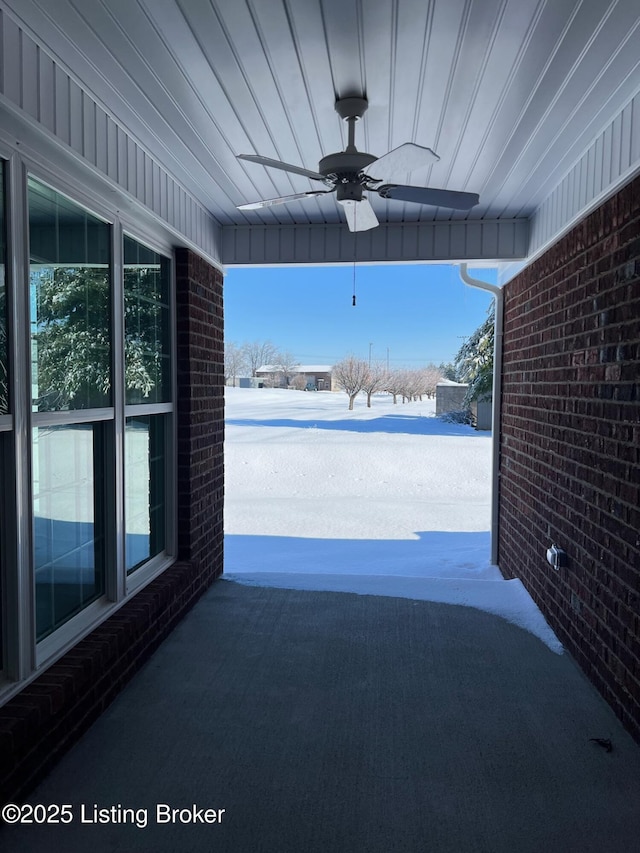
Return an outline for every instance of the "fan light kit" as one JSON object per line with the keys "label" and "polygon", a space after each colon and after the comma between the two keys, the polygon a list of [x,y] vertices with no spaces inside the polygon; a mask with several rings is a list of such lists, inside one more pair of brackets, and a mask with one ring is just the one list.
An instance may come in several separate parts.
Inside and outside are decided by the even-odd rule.
{"label": "fan light kit", "polygon": [[245,210],[258,209],[286,203],[308,197],[314,197],[336,192],[336,199],[344,209],[348,226],[351,231],[364,231],[380,225],[376,215],[365,193],[376,192],[381,198],[466,211],[480,202],[478,194],[423,187],[394,184],[373,175],[389,176],[400,173],[407,173],[438,161],[439,157],[431,149],[408,142],[378,158],[370,154],[358,151],[355,146],[355,124],[364,114],[368,106],[366,98],[350,97],[335,101],[335,109],[348,125],[348,143],[345,151],[327,155],[320,160],[317,172],[258,155],[236,155],[241,159],[300,175],[323,183],[328,189],[291,194],[287,196],[238,205],[238,209]]}

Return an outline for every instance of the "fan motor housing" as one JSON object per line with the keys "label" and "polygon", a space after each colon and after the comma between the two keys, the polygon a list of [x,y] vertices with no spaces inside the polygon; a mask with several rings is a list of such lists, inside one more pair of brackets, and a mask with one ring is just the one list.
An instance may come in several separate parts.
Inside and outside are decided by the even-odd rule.
{"label": "fan motor housing", "polygon": [[339,152],[328,155],[320,160],[318,169],[319,173],[328,177],[333,176],[349,175],[355,177],[367,166],[379,158],[363,152]]}

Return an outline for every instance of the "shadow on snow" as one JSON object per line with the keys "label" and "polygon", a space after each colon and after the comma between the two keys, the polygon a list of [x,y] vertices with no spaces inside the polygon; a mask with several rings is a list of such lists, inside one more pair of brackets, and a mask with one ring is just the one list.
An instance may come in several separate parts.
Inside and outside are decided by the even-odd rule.
{"label": "shadow on snow", "polygon": [[362,433],[383,433],[416,435],[467,436],[487,437],[491,435],[490,431],[477,431],[468,425],[445,422],[439,417],[393,414],[370,419],[361,420],[357,419],[327,420],[267,419],[229,418],[225,421],[228,426],[267,427],[343,431]]}
{"label": "shadow on snow", "polygon": [[225,572],[233,573],[254,572],[278,572],[330,574],[394,575],[412,577],[468,578],[487,569],[490,553],[490,535],[488,531],[476,532],[452,532],[429,531],[416,533],[418,539],[370,540],[264,536],[226,534],[225,539]]}

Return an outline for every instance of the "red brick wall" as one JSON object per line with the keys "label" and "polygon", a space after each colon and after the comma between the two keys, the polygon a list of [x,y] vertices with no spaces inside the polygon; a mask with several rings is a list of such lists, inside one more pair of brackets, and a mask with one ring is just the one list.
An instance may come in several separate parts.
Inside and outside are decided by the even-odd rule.
{"label": "red brick wall", "polygon": [[84,733],[156,649],[208,586],[207,578],[196,574],[190,564],[176,563],[141,591],[40,676],[0,709],[0,803],[19,802],[44,776],[59,759]]}
{"label": "red brick wall", "polygon": [[223,541],[224,460],[223,453],[224,429],[224,348],[222,274],[191,251],[181,248],[176,253],[177,292],[178,418],[178,545],[180,558],[190,561],[198,572],[205,571],[218,575],[222,572]]}
{"label": "red brick wall", "polygon": [[[506,577],[520,577],[560,638],[635,737],[640,739],[640,186],[639,177],[586,218],[538,260],[506,286],[503,366],[499,562]],[[546,562],[545,551],[552,541],[567,550],[569,566],[556,572]]]}
{"label": "red brick wall", "polygon": [[176,253],[178,347],[177,352],[178,393],[177,410],[179,549],[181,559],[142,590],[26,688],[0,709],[0,803],[21,800],[103,711],[222,570],[223,527],[223,438],[224,432],[222,275],[193,253],[183,249]]}

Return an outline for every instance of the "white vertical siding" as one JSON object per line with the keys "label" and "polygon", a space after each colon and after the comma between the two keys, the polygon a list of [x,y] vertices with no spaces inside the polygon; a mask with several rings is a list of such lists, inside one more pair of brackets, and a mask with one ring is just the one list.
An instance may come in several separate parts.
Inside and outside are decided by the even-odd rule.
{"label": "white vertical siding", "polygon": [[633,175],[640,170],[640,93],[638,93],[595,139],[583,155],[541,204],[531,219],[531,243],[529,247],[529,256],[536,256],[606,198],[630,180]]}
{"label": "white vertical siding", "polygon": [[3,93],[10,100],[21,107],[23,102],[22,93],[22,75],[15,72],[22,67],[22,40],[20,28],[10,19],[1,14],[0,23],[2,38],[1,42],[2,50],[2,73],[0,77]]}
{"label": "white vertical siding", "polygon": [[640,98],[636,97],[631,104],[631,111],[629,115],[630,152],[630,160],[632,164],[636,162],[640,161]]}
{"label": "white vertical siding", "polygon": [[84,128],[83,117],[83,91],[73,80],[69,80],[69,123],[70,145],[76,152],[80,153],[84,150],[83,137]]}
{"label": "white vertical siding", "polygon": [[220,228],[207,211],[132,139],[125,130],[20,27],[10,16],[0,9],[0,96],[66,145],[115,184],[119,185],[174,229],[212,258],[220,257]]}
{"label": "white vertical siding", "polygon": [[117,159],[118,183],[124,187],[128,187],[129,182],[128,175],[128,159],[127,136],[123,129],[119,127],[117,129]]}
{"label": "white vertical siding", "polygon": [[21,33],[21,63],[24,70],[24,77],[22,83],[22,97],[21,108],[31,115],[37,118],[39,105],[38,103],[39,79],[39,50],[32,40],[24,38]]}
{"label": "white vertical siding", "polygon": [[83,92],[82,115],[83,125],[82,156],[90,162],[96,163],[97,154],[96,125],[96,104]]}
{"label": "white vertical siding", "polygon": [[54,78],[53,82],[54,94],[54,132],[56,137],[68,145],[70,144],[70,107],[69,90],[70,80],[67,74],[54,64],[53,70]]}
{"label": "white vertical siding", "polygon": [[37,53],[38,61],[38,81],[36,95],[37,100],[32,115],[43,127],[51,133],[55,133],[54,65],[53,60],[39,48]]}
{"label": "white vertical siding", "polygon": [[406,262],[464,260],[514,260],[526,257],[528,241],[528,220],[493,220],[480,223],[463,221],[387,224],[366,232],[361,232],[355,237],[343,224],[296,226],[225,226],[222,231],[222,262],[226,264],[352,263],[355,259],[360,262]]}

